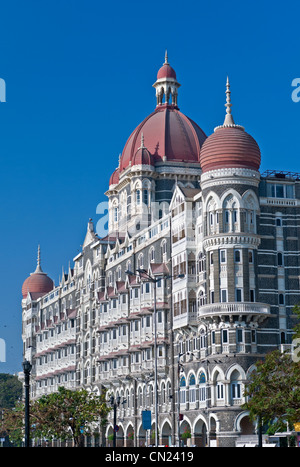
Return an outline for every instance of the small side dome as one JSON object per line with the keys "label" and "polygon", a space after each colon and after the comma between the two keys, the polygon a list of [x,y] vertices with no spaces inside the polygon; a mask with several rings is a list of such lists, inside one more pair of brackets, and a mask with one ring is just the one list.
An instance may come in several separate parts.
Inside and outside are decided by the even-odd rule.
{"label": "small side dome", "polygon": [[241,128],[229,127],[220,127],[215,129],[215,132],[207,138],[202,147],[200,153],[200,164],[203,173],[212,170],[227,168],[244,168],[258,171],[260,166],[261,156],[259,147],[254,138]]}
{"label": "small side dome", "polygon": [[37,267],[35,271],[25,280],[22,286],[22,294],[23,298],[27,297],[28,293],[32,294],[34,299],[36,299],[42,296],[54,289],[54,283],[51,278],[47,276],[47,274],[42,271],[40,260],[40,247],[38,247],[38,252]]}
{"label": "small side dome", "polygon": [[148,150],[144,145],[144,137],[142,132],[141,139],[141,145],[138,149],[133,157],[132,162],[132,166],[137,165],[141,165],[154,166],[154,159],[150,152]]}
{"label": "small side dome", "polygon": [[109,185],[109,186],[113,185],[117,185],[119,182],[119,168],[116,168],[114,172],[112,174],[110,178]]}
{"label": "small side dome", "polygon": [[227,77],[226,90],[226,114],[224,124],[215,128],[214,133],[207,138],[201,148],[200,155],[200,164],[203,173],[212,170],[227,168],[241,168],[250,169],[258,171],[260,166],[261,158],[261,154],[259,146],[252,136],[247,133],[242,126],[235,124],[231,113],[230,85]]}

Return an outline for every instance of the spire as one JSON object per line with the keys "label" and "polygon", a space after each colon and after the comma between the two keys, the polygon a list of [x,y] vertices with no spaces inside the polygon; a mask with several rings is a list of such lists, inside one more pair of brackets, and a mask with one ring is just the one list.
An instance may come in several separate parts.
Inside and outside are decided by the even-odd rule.
{"label": "spire", "polygon": [[166,49],[165,54],[165,60],[164,64],[168,64],[168,53]]}
{"label": "spire", "polygon": [[40,245],[38,245],[38,250],[37,261],[37,265],[36,269],[34,273],[43,273],[41,266],[41,258]]}
{"label": "spire", "polygon": [[142,131],[141,136],[141,145],[139,149],[144,149],[145,148],[144,143],[144,135]]}
{"label": "spire", "polygon": [[231,95],[229,79],[227,75],[226,90],[226,105],[225,103],[226,110],[226,114],[223,126],[228,126],[235,125],[231,112],[231,107],[232,107],[230,94]]}
{"label": "spire", "polygon": [[226,128],[230,127],[237,128],[243,130],[244,130],[244,127],[240,125],[235,124],[231,111],[232,104],[231,103],[231,99],[230,95],[231,95],[229,79],[227,75],[226,88],[226,92],[225,90],[226,98],[226,103],[225,105],[226,109],[226,113],[223,125],[222,125],[215,127],[214,131],[215,131],[221,128]]}

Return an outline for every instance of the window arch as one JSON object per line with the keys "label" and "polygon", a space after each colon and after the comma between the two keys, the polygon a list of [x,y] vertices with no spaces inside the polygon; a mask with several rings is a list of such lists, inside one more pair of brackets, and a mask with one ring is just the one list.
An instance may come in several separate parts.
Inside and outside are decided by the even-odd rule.
{"label": "window arch", "polygon": [[231,232],[240,231],[240,201],[238,198],[238,194],[229,193],[224,199],[222,204],[223,210],[223,228],[224,232]]}
{"label": "window arch", "polygon": [[166,258],[167,252],[167,241],[165,240],[164,239],[161,243],[161,252],[162,260],[163,262]]}
{"label": "window arch", "polygon": [[198,256],[197,267],[198,265],[198,274],[205,272],[205,256],[201,251]]}
{"label": "window arch", "polygon": [[214,233],[218,233],[219,220],[219,216],[217,210],[217,205],[214,199],[212,198],[208,201],[207,208],[207,231],[209,234]]}
{"label": "window arch", "polygon": [[206,400],[206,377],[204,372],[202,370],[199,375],[199,401],[201,402],[205,402]]}
{"label": "window arch", "polygon": [[155,249],[156,248],[152,247],[149,252],[149,262],[154,262],[155,260]]}
{"label": "window arch", "polygon": [[186,380],[184,376],[183,375],[180,379],[180,403],[184,404],[186,401]]}
{"label": "window arch", "polygon": [[206,300],[205,291],[202,289],[201,289],[198,294],[198,308],[205,305],[206,304]]}
{"label": "window arch", "polygon": [[161,404],[165,404],[166,402],[166,389],[165,384],[166,383],[162,382],[161,387]]}
{"label": "window arch", "polygon": [[255,193],[251,190],[249,190],[243,195],[243,199],[245,212],[245,222],[244,231],[246,231],[254,233],[256,232],[256,215],[259,209],[259,204]]}
{"label": "window arch", "polygon": [[192,403],[196,402],[196,379],[194,374],[191,374],[189,378],[189,402]]}
{"label": "window arch", "polygon": [[142,253],[138,256],[137,263],[137,269],[143,269],[144,265],[144,257]]}
{"label": "window arch", "polygon": [[233,402],[242,398],[242,389],[241,376],[239,372],[240,371],[234,370],[231,375],[231,397]]}

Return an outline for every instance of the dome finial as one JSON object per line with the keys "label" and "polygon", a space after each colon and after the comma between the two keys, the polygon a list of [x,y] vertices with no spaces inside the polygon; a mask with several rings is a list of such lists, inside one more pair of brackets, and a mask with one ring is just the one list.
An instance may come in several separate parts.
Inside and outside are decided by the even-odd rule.
{"label": "dome finial", "polygon": [[144,135],[142,131],[141,136],[141,145],[139,149],[141,149],[145,148],[144,143]]}
{"label": "dome finial", "polygon": [[226,114],[223,126],[228,126],[235,125],[231,112],[231,107],[232,107],[230,94],[231,95],[229,79],[227,75],[226,90],[226,105],[225,103],[226,110]]}
{"label": "dome finial", "polygon": [[40,245],[38,245],[38,249],[37,262],[37,266],[35,272],[36,273],[43,273],[41,266],[41,256]]}
{"label": "dome finial", "polygon": [[168,64],[168,53],[166,48],[165,53],[165,62],[163,63]]}

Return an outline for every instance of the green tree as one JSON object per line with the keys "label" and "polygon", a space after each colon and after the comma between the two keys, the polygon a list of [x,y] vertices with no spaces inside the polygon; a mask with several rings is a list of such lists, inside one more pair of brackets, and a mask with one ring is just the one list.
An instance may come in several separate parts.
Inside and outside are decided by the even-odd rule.
{"label": "green tree", "polygon": [[22,384],[15,375],[0,373],[0,407],[1,409],[14,407],[16,403],[22,396]]}
{"label": "green tree", "polygon": [[292,428],[293,424],[300,421],[300,363],[293,361],[290,354],[281,352],[277,350],[266,355],[265,360],[257,362],[255,371],[251,374],[249,382],[246,387],[245,396],[249,397],[243,408],[249,410],[251,419],[261,418],[262,424],[276,423],[276,429],[283,430],[286,426],[286,421]]}
{"label": "green tree", "polygon": [[14,408],[9,408],[3,409],[1,414],[0,429],[0,436],[4,437],[8,435],[11,442],[13,442],[16,447],[22,444],[22,440],[24,436],[24,404],[20,402],[17,402]]}
{"label": "green tree", "polygon": [[32,405],[31,410],[34,427],[35,437],[55,438],[64,440],[69,439],[73,439],[75,446],[81,446],[83,435],[91,434],[93,424],[98,423],[105,424],[107,415],[110,410],[105,401],[105,393],[99,396],[85,390],[81,390],[75,391],[60,387],[58,392],[43,396]]}
{"label": "green tree", "polygon": [[[256,368],[252,373],[246,386],[245,395],[248,399],[243,408],[249,410],[251,420],[261,419],[262,424],[273,424],[272,430],[285,430],[287,422],[291,428],[295,423],[300,421],[300,363],[297,353],[298,349],[292,354],[287,351],[281,353],[279,349],[271,352],[265,356],[264,360],[259,360],[256,364]],[[294,329],[294,339],[300,339],[300,307],[295,305],[293,312],[298,316],[299,320]]]}

